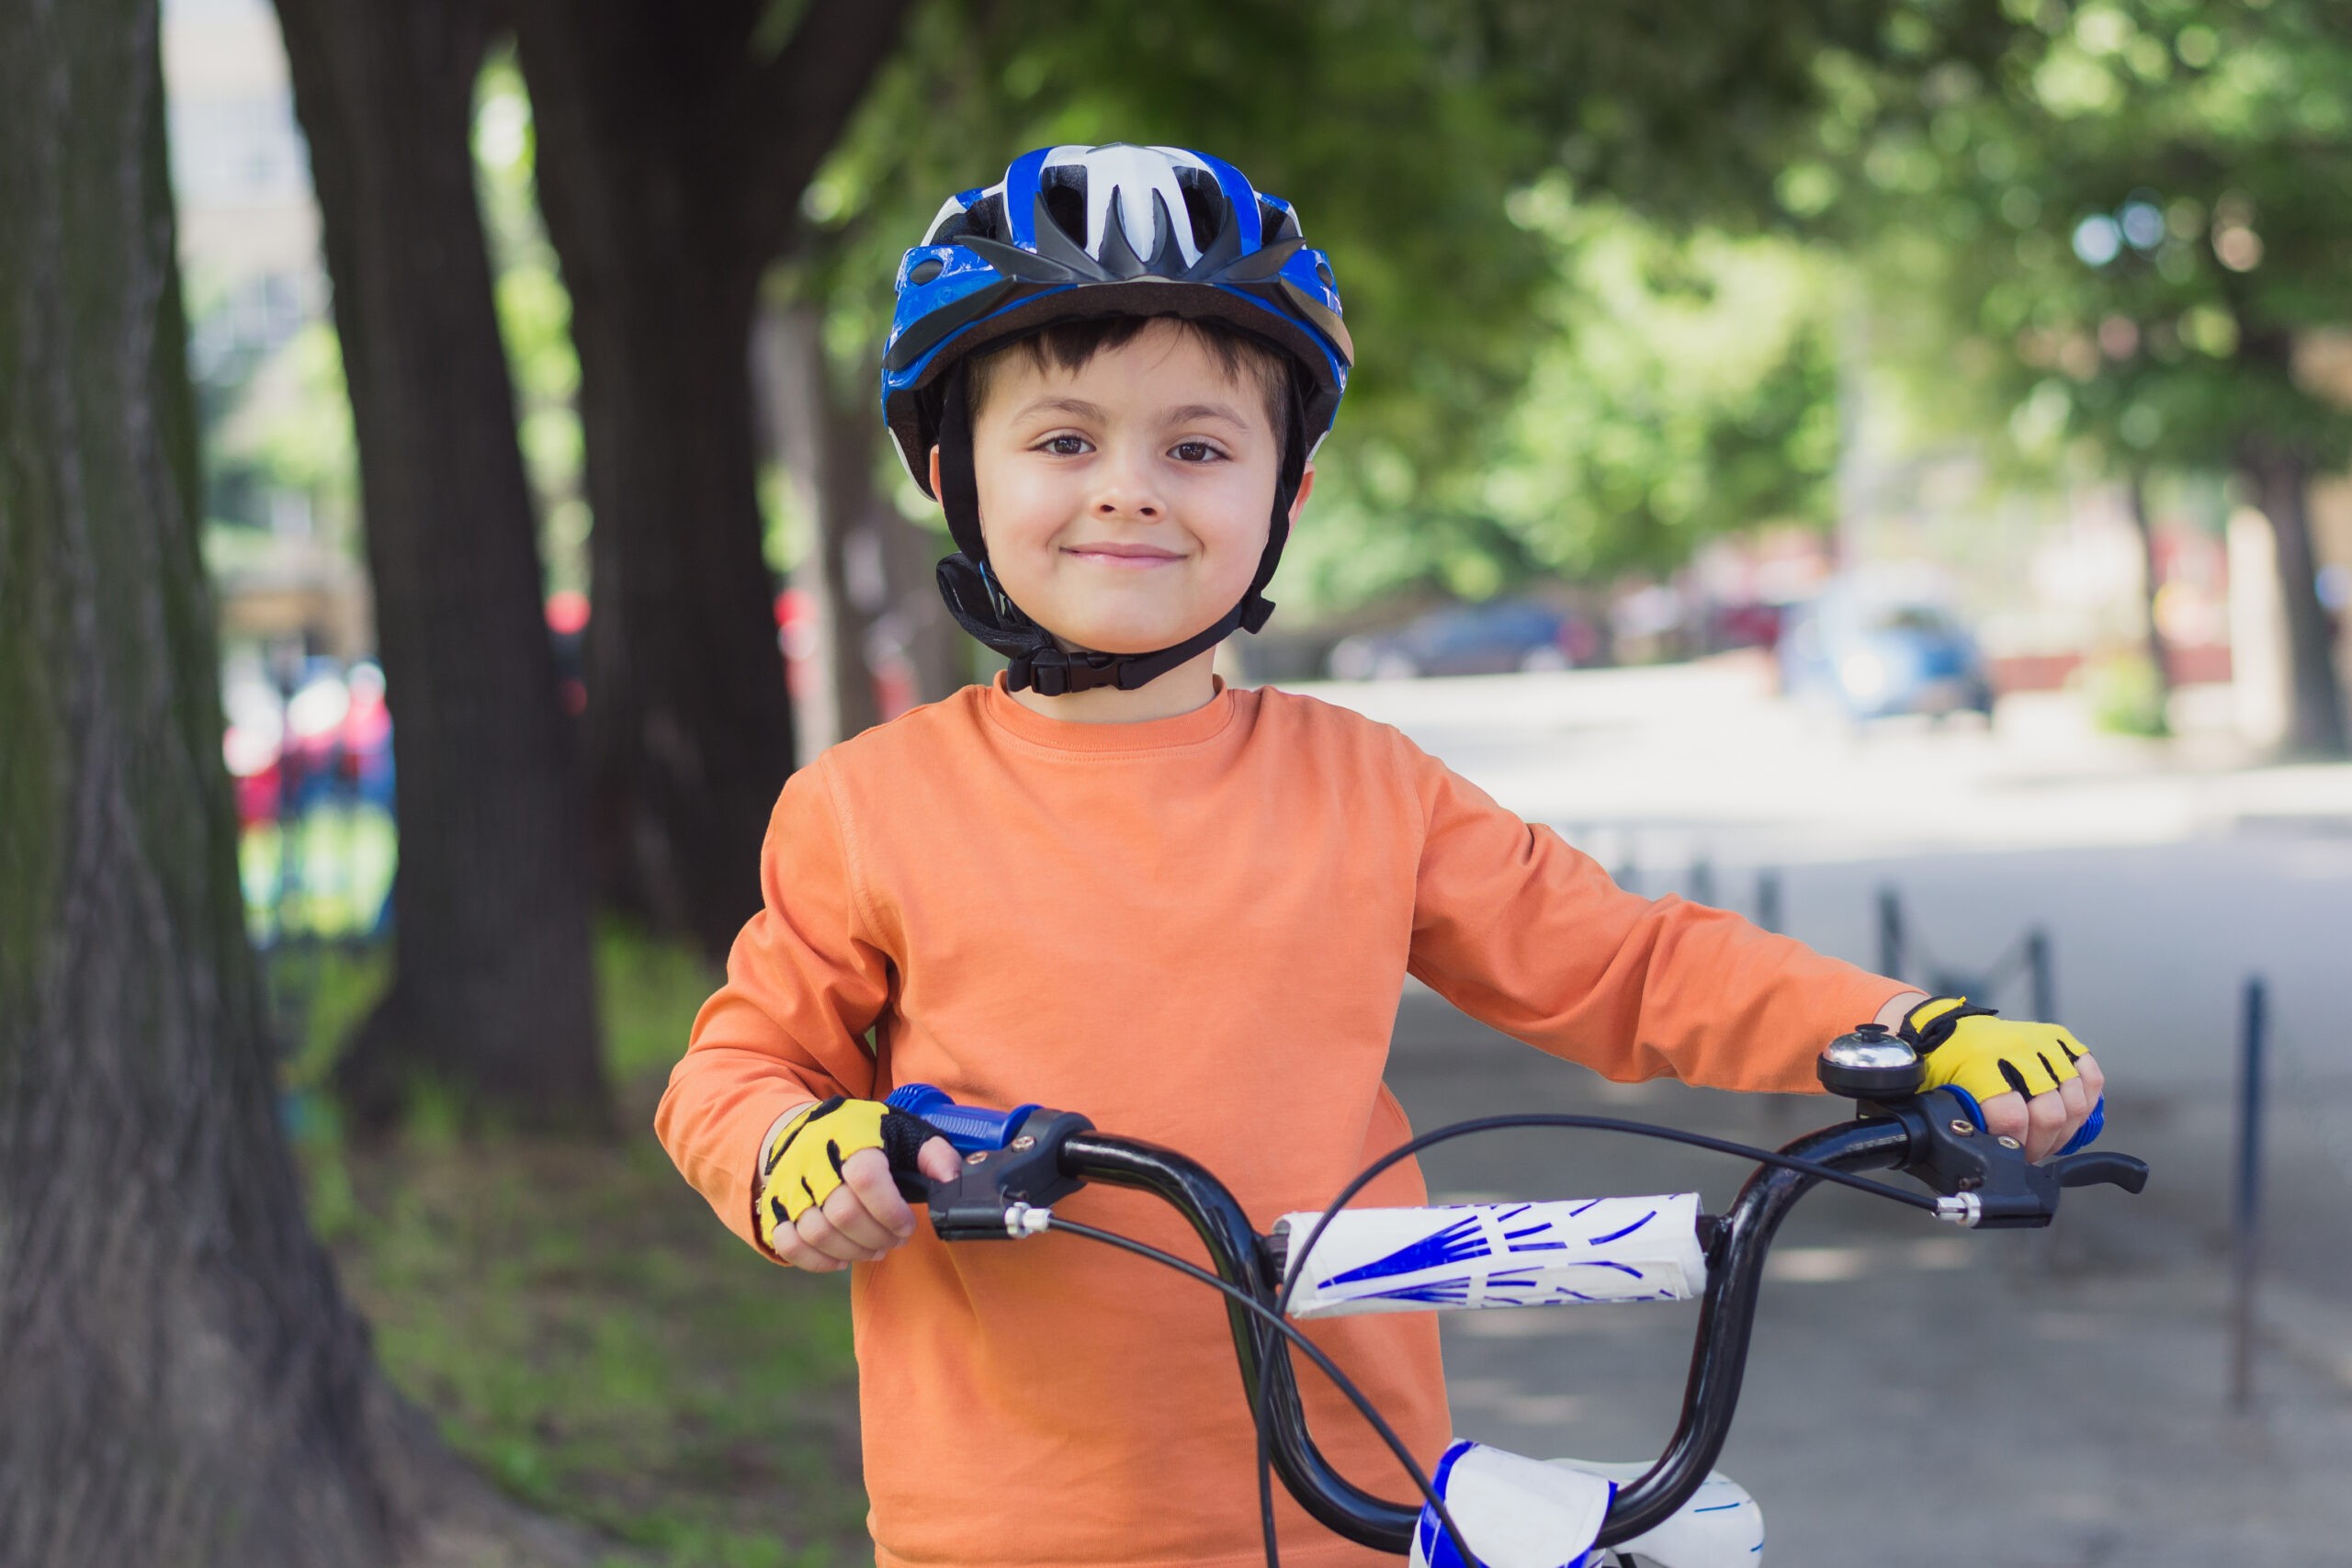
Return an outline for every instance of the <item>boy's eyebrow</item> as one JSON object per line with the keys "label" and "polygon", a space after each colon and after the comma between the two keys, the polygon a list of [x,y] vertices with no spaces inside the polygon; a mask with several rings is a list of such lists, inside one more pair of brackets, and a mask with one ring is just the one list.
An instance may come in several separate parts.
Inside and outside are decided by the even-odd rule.
{"label": "boy's eyebrow", "polygon": [[1106,423],[1109,417],[1108,411],[1101,405],[1072,397],[1039,398],[1021,410],[1021,417],[1025,418],[1046,412],[1062,412],[1099,423]]}
{"label": "boy's eyebrow", "polygon": [[1228,405],[1196,403],[1182,406],[1171,411],[1167,417],[1170,423],[1182,423],[1203,419],[1216,419],[1244,429],[1249,428],[1249,421]]}
{"label": "boy's eyebrow", "polygon": [[[1029,418],[1042,413],[1059,412],[1101,423],[1110,422],[1110,412],[1101,405],[1076,397],[1054,397],[1038,399],[1023,408],[1020,418]],[[1182,423],[1204,419],[1214,419],[1245,429],[1250,427],[1248,421],[1228,404],[1194,403],[1181,406],[1169,411],[1163,417],[1167,423]]]}

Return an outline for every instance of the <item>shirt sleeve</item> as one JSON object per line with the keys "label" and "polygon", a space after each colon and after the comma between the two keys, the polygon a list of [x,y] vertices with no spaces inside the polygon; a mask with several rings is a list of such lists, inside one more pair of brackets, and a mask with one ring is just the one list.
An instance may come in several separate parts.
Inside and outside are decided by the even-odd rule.
{"label": "shirt sleeve", "polygon": [[762,1136],[782,1113],[804,1102],[835,1096],[871,1097],[876,1071],[865,1038],[888,1000],[891,961],[870,935],[827,771],[820,761],[789,777],[772,815],[762,853],[763,908],[746,923],[729,951],[725,983],[701,1008],[655,1115],[656,1134],[684,1176],[737,1234],[759,1249],[753,1213],[755,1172]]}
{"label": "shirt sleeve", "polygon": [[1742,1091],[1816,1091],[1814,1063],[1821,1045],[1874,1015],[1905,987],[1764,931],[1734,914],[1669,896],[1653,901],[1619,888],[1596,863],[1546,827],[1526,823],[1432,759],[1415,756],[1426,830],[1418,877],[1409,971],[1468,1014],[1530,1044],[1628,1082],[1670,1074],[1693,1084]]}

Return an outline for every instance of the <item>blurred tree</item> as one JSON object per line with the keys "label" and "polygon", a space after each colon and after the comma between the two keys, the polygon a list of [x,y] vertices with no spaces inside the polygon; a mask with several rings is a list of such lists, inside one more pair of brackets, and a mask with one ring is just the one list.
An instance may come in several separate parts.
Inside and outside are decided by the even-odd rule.
{"label": "blurred tree", "polygon": [[[1576,579],[1672,570],[1710,536],[1775,521],[1823,526],[1832,520],[1830,483],[1838,455],[1834,311],[1841,269],[1822,255],[1780,237],[1734,237],[1708,228],[1677,234],[1631,216],[1611,200],[1575,201],[1565,179],[1548,177],[1513,196],[1512,216],[1553,242],[1557,275],[1530,308],[1543,344],[1525,389],[1491,434],[1476,472],[1450,476],[1425,502],[1457,519],[1490,519],[1508,547],[1532,569]],[[1457,592],[1493,592],[1509,557],[1462,527],[1430,531],[1433,542],[1460,536],[1464,542],[1432,562]]]}
{"label": "blurred tree", "polygon": [[[1558,335],[1575,326],[1609,335],[1606,313],[1576,306],[1590,251],[1566,244],[1560,223],[1529,218],[1532,186],[1611,204],[1573,228],[1590,241],[1621,212],[1678,223],[1774,221],[1776,177],[1826,105],[1810,60],[1826,46],[1898,74],[1921,68],[1885,37],[1885,0],[1797,0],[1698,12],[1609,0],[1571,6],[1354,0],[1294,5],[1218,0],[1177,11],[1004,0],[985,8],[937,6],[918,12],[901,53],[801,202],[808,234],[792,288],[823,305],[841,381],[867,389],[891,307],[888,278],[947,192],[988,182],[1023,147],[1064,141],[1134,141],[1197,145],[1237,159],[1262,186],[1297,201],[1309,233],[1335,257],[1361,356],[1307,522],[1285,559],[1289,596],[1330,604],[1428,580],[1476,592],[1535,570],[1653,558],[1731,515],[1735,498],[1690,501],[1708,520],[1661,533],[1564,454],[1539,478],[1528,462],[1562,441],[1510,411],[1540,365],[1578,352]],[[1818,383],[1810,326],[1783,342],[1802,361],[1787,407],[1723,405],[1714,435],[1730,453],[1770,450],[1816,472],[1818,420],[1800,407]],[[1939,58],[1983,59],[2006,30],[1995,0],[1957,0],[1940,8],[1928,33]],[[1632,486],[1642,492],[1689,486],[1689,422],[1681,455]],[[1521,465],[1508,524],[1485,486],[1504,461]],[[1783,494],[1738,496],[1747,510],[1805,512],[1804,480]],[[1758,376],[1755,397],[1782,400],[1778,376]],[[1638,241],[1665,270],[1667,241],[1655,233]],[[910,486],[899,489],[910,513],[925,511]]]}
{"label": "blurred tree", "polygon": [[1830,105],[1817,158],[1794,164],[1781,181],[1783,202],[1800,218],[1872,243],[1889,301],[1929,308],[1910,322],[1913,358],[1953,417],[2005,423],[2011,449],[2049,461],[2077,452],[2122,479],[2152,469],[2233,471],[2273,530],[2290,653],[2290,749],[2338,756],[2346,750],[2344,705],[2317,585],[2307,496],[2314,475],[2352,459],[2352,409],[2309,374],[2311,351],[2352,316],[2352,24],[2329,0],[2010,0],[2010,37],[1988,67],[1942,61],[1900,83],[1874,65],[1831,52],[1819,64]]}
{"label": "blurred tree", "polygon": [[758,904],[758,852],[776,794],[793,763],[792,729],[757,503],[749,353],[759,278],[785,243],[800,193],[895,40],[904,0],[796,6],[773,0],[715,0],[684,8],[655,0],[515,0],[518,52],[535,108],[540,200],[572,301],[591,515],[586,745],[591,842],[608,898],[662,929],[686,931],[720,954]]}
{"label": "blurred tree", "polygon": [[469,146],[474,86],[494,20],[481,0],[428,0],[390,7],[346,0],[278,0],[299,116],[309,141],[354,421],[380,649],[398,736],[400,867],[392,896],[397,953],[393,982],[337,1066],[337,1089],[365,1122],[389,1120],[420,1077],[452,1085],[471,1101],[528,1124],[603,1126],[608,1114],[594,1008],[581,821],[546,621],[531,502],[516,442],[515,404],[494,310]]}
{"label": "blurred tree", "polygon": [[[527,1529],[447,1457],[424,1419],[385,1385],[325,1255],[311,1237],[277,1119],[271,1046],[236,888],[234,817],[221,752],[215,635],[198,558],[199,489],[165,154],[157,10],[152,0],[96,0],[68,7],[6,0],[0,11],[0,183],[10,203],[0,251],[0,732],[7,737],[0,780],[0,1562],[29,1567],[166,1562],[198,1568],[379,1568],[403,1557],[430,1518],[458,1507],[476,1528]],[[541,1561],[585,1562],[582,1542],[537,1531]]]}

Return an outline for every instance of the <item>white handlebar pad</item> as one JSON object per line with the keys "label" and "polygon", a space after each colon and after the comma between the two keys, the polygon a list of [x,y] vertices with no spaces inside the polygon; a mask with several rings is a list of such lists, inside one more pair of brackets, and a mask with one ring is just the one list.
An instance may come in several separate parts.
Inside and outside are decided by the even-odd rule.
{"label": "white handlebar pad", "polygon": [[1316,1242],[1302,1278],[1297,1253],[1321,1216],[1312,1212],[1284,1215],[1275,1227],[1287,1240],[1286,1274],[1297,1278],[1289,1312],[1300,1319],[1351,1314],[1689,1299],[1705,1288],[1705,1263],[1696,1237],[1697,1193],[1402,1209],[1342,1210]]}

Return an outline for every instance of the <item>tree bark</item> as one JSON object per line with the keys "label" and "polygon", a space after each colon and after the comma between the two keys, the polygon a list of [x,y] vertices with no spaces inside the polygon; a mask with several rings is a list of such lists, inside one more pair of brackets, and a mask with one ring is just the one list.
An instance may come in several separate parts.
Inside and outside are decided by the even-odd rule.
{"label": "tree bark", "polygon": [[603,1127],[609,1117],[594,1009],[583,828],[542,601],[542,578],[469,152],[472,92],[492,21],[480,0],[279,0],[298,111],[309,140],[355,424],[381,653],[397,731],[401,864],[392,897],[397,951],[393,985],[339,1064],[336,1087],[364,1123],[383,1122],[423,1081],[452,1087],[472,1105],[527,1125]]}
{"label": "tree bark", "polygon": [[199,497],[164,142],[156,8],[151,0],[91,0],[71,6],[0,0],[0,186],[9,219],[0,225],[0,1561],[17,1568],[166,1563],[198,1568],[374,1568],[429,1551],[445,1505],[495,1510],[374,1369],[367,1336],[308,1228],[275,1111],[272,1054],[240,905],[212,621],[198,555]]}
{"label": "tree bark", "polygon": [[803,190],[894,39],[905,0],[819,0],[775,57],[762,60],[755,38],[768,7],[762,0],[714,0],[684,9],[654,0],[516,0],[519,55],[535,106],[541,204],[571,293],[591,511],[592,617],[588,630],[586,741],[592,840],[603,889],[611,902],[722,953],[758,903],[757,864],[766,821],[794,756],[756,491],[749,339],[758,279],[782,245]]}
{"label": "tree bark", "polygon": [[2146,476],[2144,470],[2134,466],[2125,476],[2126,507],[2140,544],[2143,570],[2143,598],[2145,646],[2155,685],[2158,720],[2169,728],[2169,698],[2173,690],[2166,647],[2158,618],[2159,563],[2152,518],[2146,503]]}
{"label": "tree bark", "polygon": [[870,727],[881,718],[869,652],[875,638],[876,615],[888,603],[878,525],[897,519],[880,519],[870,471],[875,451],[863,444],[834,393],[821,340],[821,314],[808,304],[766,309],[755,331],[755,360],[773,450],[795,485],[814,529],[800,577],[811,593],[820,625],[820,677],[817,698],[798,715],[798,737],[814,751]]}
{"label": "tree bark", "polygon": [[2297,756],[2342,757],[2347,750],[2343,696],[2325,613],[2317,594],[2317,560],[2309,520],[2308,495],[2313,465],[2308,454],[2293,445],[2255,432],[2240,439],[2239,470],[2272,530],[2287,633],[2290,689],[2285,751]]}

